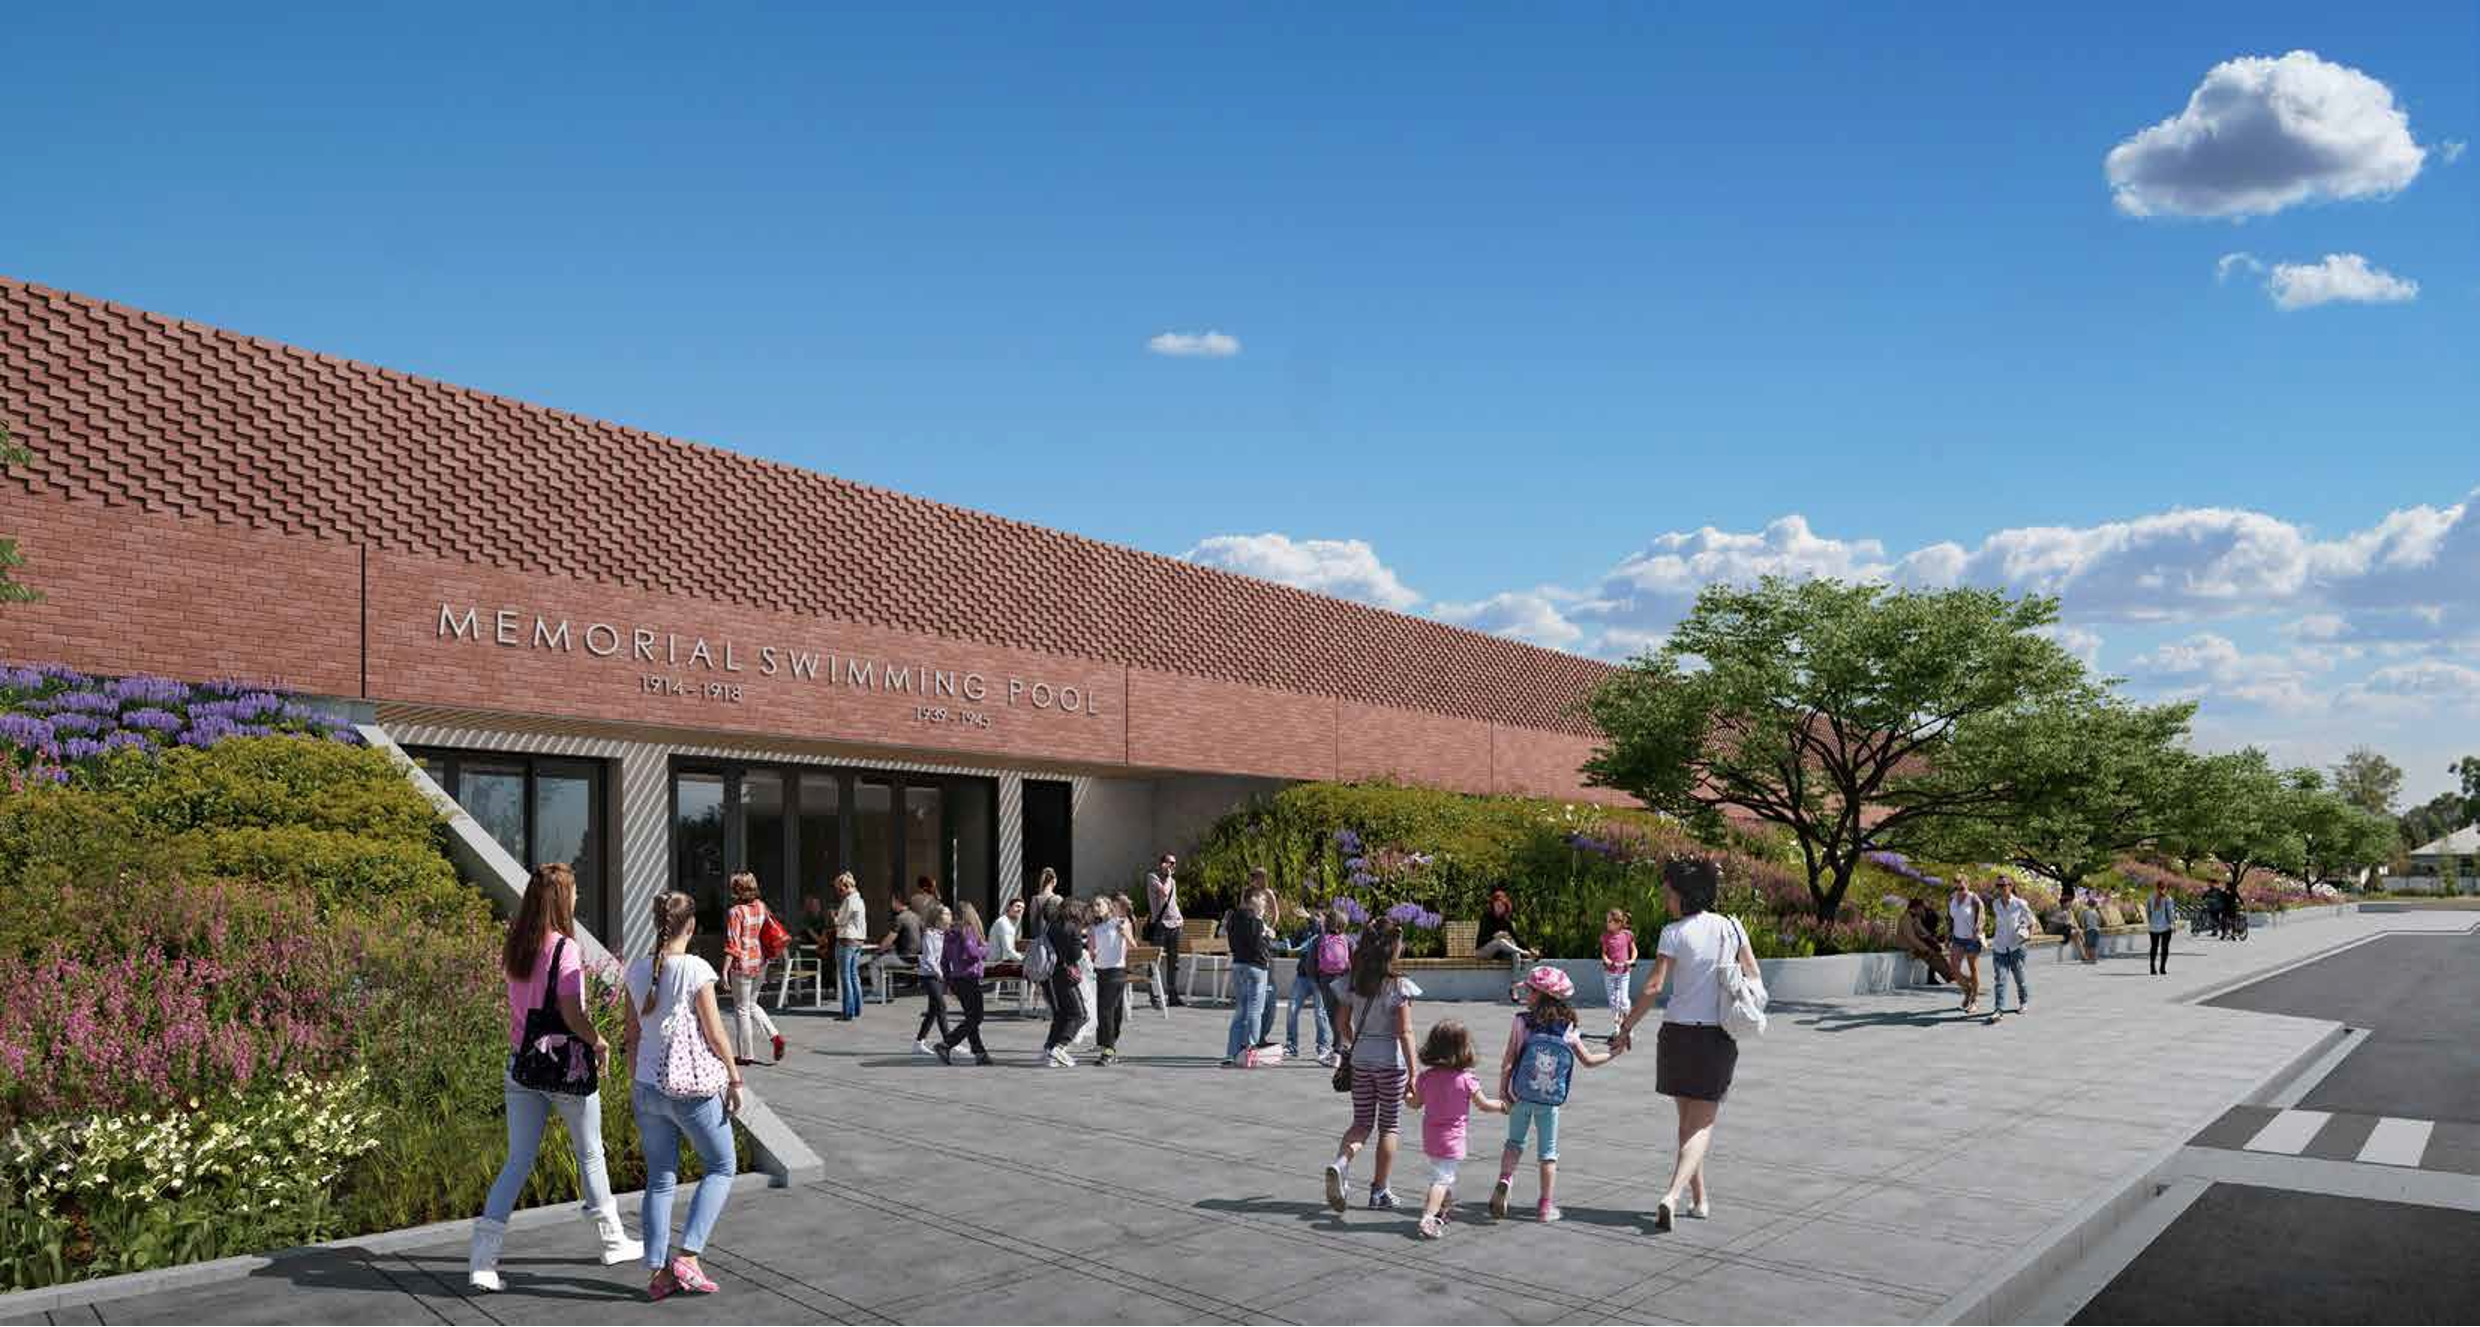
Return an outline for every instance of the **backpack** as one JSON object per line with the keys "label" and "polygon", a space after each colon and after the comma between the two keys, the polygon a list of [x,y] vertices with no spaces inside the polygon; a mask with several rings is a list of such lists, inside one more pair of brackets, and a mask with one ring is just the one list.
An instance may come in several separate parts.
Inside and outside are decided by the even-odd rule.
{"label": "backpack", "polygon": [[791,934],[768,908],[763,913],[763,920],[758,933],[758,938],[762,956],[766,961],[773,962],[783,958],[791,946]]}
{"label": "backpack", "polygon": [[1052,976],[1056,966],[1056,959],[1046,931],[1036,933],[1024,948],[1021,965],[1024,976],[1029,982],[1040,983],[1045,982]]}
{"label": "backpack", "polygon": [[1315,950],[1315,965],[1319,974],[1325,976],[1341,975],[1350,968],[1351,944],[1350,937],[1343,932],[1329,932],[1318,937]]}
{"label": "backpack", "polygon": [[1568,1027],[1546,1028],[1535,1025],[1528,1016],[1525,1023],[1527,1030],[1520,1052],[1517,1068],[1510,1085],[1511,1094],[1518,1100],[1544,1106],[1561,1106],[1567,1101],[1575,1060],[1573,1049],[1567,1043]]}

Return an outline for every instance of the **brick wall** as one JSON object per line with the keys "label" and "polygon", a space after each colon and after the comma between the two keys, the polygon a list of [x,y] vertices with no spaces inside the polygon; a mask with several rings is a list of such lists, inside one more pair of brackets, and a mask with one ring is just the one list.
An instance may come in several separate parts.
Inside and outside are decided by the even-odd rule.
{"label": "brick wall", "polygon": [[16,662],[60,662],[91,671],[153,672],[194,679],[241,677],[331,695],[359,695],[359,552],[339,542],[147,513],[132,506],[63,501],[0,485],[0,532],[15,536],[27,561],[17,578],[46,594],[43,603],[0,605],[0,657]]}
{"label": "brick wall", "polygon": [[[325,694],[842,742],[1085,768],[1210,772],[1287,779],[1389,776],[1462,789],[1579,795],[1573,769],[1591,741],[1571,705],[1608,671],[1596,662],[79,296],[0,278],[0,411],[36,460],[0,478],[0,532],[18,534],[50,603],[0,609],[0,655],[101,669],[262,678]],[[794,651],[836,666],[839,681],[794,676]],[[569,633],[536,648],[537,616]],[[656,632],[657,659],[639,658],[640,630]],[[708,684],[739,688],[738,700],[706,696]],[[442,638],[443,604],[463,635]]]}

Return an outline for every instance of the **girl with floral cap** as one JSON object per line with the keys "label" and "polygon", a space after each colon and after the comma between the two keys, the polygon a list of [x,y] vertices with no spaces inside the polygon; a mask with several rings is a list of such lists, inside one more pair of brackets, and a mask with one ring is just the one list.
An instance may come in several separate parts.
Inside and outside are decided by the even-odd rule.
{"label": "girl with floral cap", "polygon": [[1514,1019],[1502,1059],[1499,1088],[1509,1112],[1507,1139],[1489,1206],[1493,1218],[1506,1218],[1513,1180],[1529,1132],[1535,1137],[1540,1181],[1536,1218],[1544,1222],[1559,1221],[1561,1214],[1554,1201],[1559,1114],[1567,1099],[1574,1065],[1596,1068],[1609,1062],[1617,1052],[1598,1053],[1585,1047],[1571,1002],[1574,991],[1572,979],[1557,967],[1545,964],[1532,968],[1523,986],[1529,997],[1528,1007]]}

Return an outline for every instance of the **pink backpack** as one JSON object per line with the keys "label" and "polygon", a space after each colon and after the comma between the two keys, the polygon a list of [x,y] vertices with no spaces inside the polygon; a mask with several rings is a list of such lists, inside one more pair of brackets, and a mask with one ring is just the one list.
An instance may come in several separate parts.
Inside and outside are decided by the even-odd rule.
{"label": "pink backpack", "polygon": [[1328,933],[1319,938],[1316,951],[1316,964],[1319,974],[1327,976],[1341,975],[1350,968],[1351,941],[1348,935],[1341,933]]}

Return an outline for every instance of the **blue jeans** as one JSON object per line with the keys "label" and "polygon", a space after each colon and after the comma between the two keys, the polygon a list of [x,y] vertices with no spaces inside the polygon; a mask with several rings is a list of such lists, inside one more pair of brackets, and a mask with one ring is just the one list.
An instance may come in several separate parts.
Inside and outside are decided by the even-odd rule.
{"label": "blue jeans", "polygon": [[1557,1138],[1560,1107],[1519,1100],[1510,1100],[1505,1151],[1521,1157],[1529,1128],[1537,1140],[1537,1160],[1554,1163],[1558,1158]]}
{"label": "blue jeans", "polygon": [[678,1250],[689,1257],[700,1254],[725,1206],[735,1169],[734,1141],[721,1097],[674,1098],[647,1083],[633,1083],[632,1100],[649,1174],[640,1209],[646,1266],[657,1270],[667,1265],[672,1202],[677,1183],[681,1140],[686,1136],[704,1170],[694,1189]]}
{"label": "blue jeans", "polygon": [[584,1210],[593,1212],[612,1200],[602,1143],[600,1093],[580,1097],[542,1092],[519,1085],[512,1078],[503,1077],[508,1138],[508,1155],[486,1199],[483,1218],[503,1223],[508,1219],[532,1170],[549,1114],[556,1110],[564,1122],[578,1166]]}
{"label": "blue jeans", "polygon": [[2028,999],[2028,988],[2025,982],[2025,950],[2018,948],[2009,950],[1991,950],[1993,968],[1992,989],[1992,1013],[2003,1010],[2006,979],[2011,972],[2014,979],[2017,997],[2017,1009],[2019,1013]]}
{"label": "blue jeans", "polygon": [[1314,1012],[1315,1047],[1319,1056],[1328,1053],[1332,1039],[1332,1030],[1319,984],[1309,964],[1313,961],[1304,957],[1291,986],[1291,1007],[1287,1027],[1286,1041],[1289,1054],[1297,1054],[1300,1043],[1299,1026],[1304,1005]]}
{"label": "blue jeans", "polygon": [[1255,1042],[1263,1017],[1264,1003],[1268,995],[1269,973],[1266,968],[1236,963],[1230,968],[1235,1007],[1227,1038],[1226,1059],[1234,1059]]}
{"label": "blue jeans", "polygon": [[860,946],[851,942],[839,942],[837,948],[839,967],[839,992],[843,1017],[853,1019],[860,1017],[863,1003],[859,972]]}

